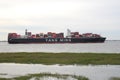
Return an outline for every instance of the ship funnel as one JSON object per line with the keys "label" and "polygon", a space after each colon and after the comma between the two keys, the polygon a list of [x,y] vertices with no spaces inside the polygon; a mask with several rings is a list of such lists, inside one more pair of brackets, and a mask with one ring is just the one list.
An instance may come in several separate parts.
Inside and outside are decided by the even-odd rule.
{"label": "ship funnel", "polygon": [[27,29],[25,29],[25,35],[27,35]]}
{"label": "ship funnel", "polygon": [[67,37],[70,38],[71,38],[71,30],[69,29],[67,29]]}

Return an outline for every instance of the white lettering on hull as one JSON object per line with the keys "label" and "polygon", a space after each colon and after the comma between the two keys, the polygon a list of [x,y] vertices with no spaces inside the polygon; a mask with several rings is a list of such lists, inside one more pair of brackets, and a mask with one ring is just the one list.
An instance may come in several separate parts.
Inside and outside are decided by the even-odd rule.
{"label": "white lettering on hull", "polygon": [[46,42],[57,42],[59,40],[55,39],[46,39]]}
{"label": "white lettering on hull", "polygon": [[44,40],[46,40],[46,42],[71,42],[71,39],[65,38],[55,39],[51,39],[49,38]]}
{"label": "white lettering on hull", "polygon": [[71,42],[71,39],[60,39],[60,42]]}

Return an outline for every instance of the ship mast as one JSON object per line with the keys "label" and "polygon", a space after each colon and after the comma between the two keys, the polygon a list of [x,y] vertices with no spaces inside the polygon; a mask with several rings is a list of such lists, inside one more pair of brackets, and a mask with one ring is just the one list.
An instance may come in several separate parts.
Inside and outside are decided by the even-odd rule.
{"label": "ship mast", "polygon": [[25,35],[27,35],[27,29],[25,29]]}

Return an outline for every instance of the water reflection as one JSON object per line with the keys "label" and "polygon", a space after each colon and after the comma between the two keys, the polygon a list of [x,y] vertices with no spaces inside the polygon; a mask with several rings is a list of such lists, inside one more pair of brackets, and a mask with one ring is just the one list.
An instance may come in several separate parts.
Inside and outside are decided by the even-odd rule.
{"label": "water reflection", "polygon": [[[120,77],[120,65],[93,65],[95,66],[91,65],[61,65],[63,66],[57,65],[50,65],[34,64],[23,64],[7,63],[0,63],[0,73],[0,77],[12,77],[25,75],[29,74],[44,73],[48,73],[57,74],[55,73],[62,74],[75,75],[80,76],[84,76],[90,79],[91,80],[107,80],[112,77]],[[8,74],[6,75],[1,75],[2,74]]]}
{"label": "water reflection", "polygon": [[29,79],[32,80],[77,80],[79,79],[71,78],[73,77],[61,78],[51,77],[47,76],[47,77],[35,78]]}

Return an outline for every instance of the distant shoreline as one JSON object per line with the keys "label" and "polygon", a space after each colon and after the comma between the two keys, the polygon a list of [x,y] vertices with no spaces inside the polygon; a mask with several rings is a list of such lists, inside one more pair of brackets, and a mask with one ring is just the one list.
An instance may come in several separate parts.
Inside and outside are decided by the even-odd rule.
{"label": "distant shoreline", "polygon": [[1,42],[8,42],[6,41],[0,41]]}

